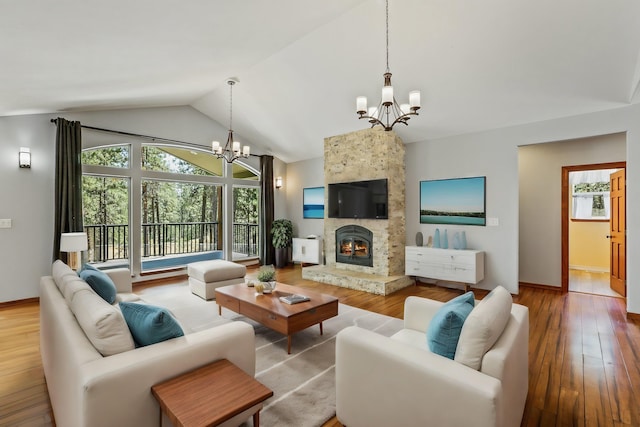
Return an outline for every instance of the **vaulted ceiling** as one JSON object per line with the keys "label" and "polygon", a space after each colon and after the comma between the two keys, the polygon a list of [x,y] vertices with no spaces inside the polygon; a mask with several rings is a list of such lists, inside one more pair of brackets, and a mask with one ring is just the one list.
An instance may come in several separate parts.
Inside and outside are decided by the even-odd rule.
{"label": "vaulted ceiling", "polygon": [[[253,152],[268,152],[288,162],[322,156],[323,138],[368,127],[355,113],[355,97],[366,94],[371,105],[379,100],[385,66],[384,0],[192,0],[188,1],[148,0],[22,0],[0,2],[0,115],[99,110],[158,106],[190,105],[227,128],[229,119],[228,77],[237,76],[241,82],[234,88],[233,123],[237,139],[251,142]],[[397,101],[406,103],[410,89],[422,90],[422,108],[407,127],[393,128],[406,143],[621,107],[640,100],[640,2],[628,0],[390,0],[390,64]],[[224,140],[224,134],[211,137]]]}

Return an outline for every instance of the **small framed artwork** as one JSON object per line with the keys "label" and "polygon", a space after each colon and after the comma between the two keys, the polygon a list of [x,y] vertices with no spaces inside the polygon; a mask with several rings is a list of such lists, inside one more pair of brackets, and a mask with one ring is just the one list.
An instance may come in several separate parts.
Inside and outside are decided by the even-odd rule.
{"label": "small framed artwork", "polygon": [[324,219],[324,187],[303,188],[303,218]]}

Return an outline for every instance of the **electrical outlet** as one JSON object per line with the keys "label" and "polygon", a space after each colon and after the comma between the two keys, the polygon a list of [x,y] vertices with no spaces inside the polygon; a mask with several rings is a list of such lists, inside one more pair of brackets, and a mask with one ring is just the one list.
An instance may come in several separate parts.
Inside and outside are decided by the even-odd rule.
{"label": "electrical outlet", "polygon": [[0,219],[0,228],[11,228],[12,226],[12,220],[10,219]]}
{"label": "electrical outlet", "polygon": [[487,226],[499,226],[499,219],[497,218],[487,218]]}

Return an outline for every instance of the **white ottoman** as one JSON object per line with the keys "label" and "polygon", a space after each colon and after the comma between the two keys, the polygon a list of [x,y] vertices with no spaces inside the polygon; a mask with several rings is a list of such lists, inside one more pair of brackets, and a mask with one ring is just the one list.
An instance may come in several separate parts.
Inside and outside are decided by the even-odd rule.
{"label": "white ottoman", "polygon": [[244,283],[244,278],[246,274],[246,266],[232,262],[218,259],[214,260],[195,262],[187,265],[190,289],[193,294],[197,295],[206,300],[215,299],[214,289],[218,287],[235,284]]}

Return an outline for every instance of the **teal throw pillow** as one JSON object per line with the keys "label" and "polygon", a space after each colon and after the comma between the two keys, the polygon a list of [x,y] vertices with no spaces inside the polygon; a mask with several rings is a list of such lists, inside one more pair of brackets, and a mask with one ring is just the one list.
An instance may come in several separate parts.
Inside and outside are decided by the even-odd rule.
{"label": "teal throw pillow", "polygon": [[456,350],[462,328],[464,322],[471,312],[474,307],[475,301],[473,292],[469,292],[457,297],[444,304],[435,314],[430,323],[426,333],[428,346],[432,352],[453,360],[455,355]]}
{"label": "teal throw pillow", "polygon": [[115,302],[117,292],[115,284],[107,274],[97,269],[85,269],[80,271],[80,278],[87,282],[92,289],[101,297],[111,305]]}
{"label": "teal throw pillow", "polygon": [[176,320],[166,308],[138,303],[124,302],[119,303],[124,318],[138,347],[149,345],[177,337],[184,336],[184,332]]}
{"label": "teal throw pillow", "polygon": [[92,265],[88,263],[84,263],[86,264],[83,264],[80,270],[79,272],[78,270],[78,275],[79,275],[84,271],[89,270],[96,271],[100,271],[99,269]]}

